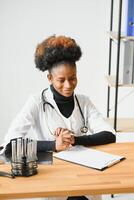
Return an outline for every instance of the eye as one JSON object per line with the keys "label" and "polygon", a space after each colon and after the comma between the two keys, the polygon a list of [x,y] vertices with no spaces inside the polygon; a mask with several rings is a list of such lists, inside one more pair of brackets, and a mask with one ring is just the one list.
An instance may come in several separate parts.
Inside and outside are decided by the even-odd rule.
{"label": "eye", "polygon": [[63,83],[65,81],[63,79],[59,79],[58,82]]}
{"label": "eye", "polygon": [[73,77],[68,80],[72,81],[76,80],[76,77]]}

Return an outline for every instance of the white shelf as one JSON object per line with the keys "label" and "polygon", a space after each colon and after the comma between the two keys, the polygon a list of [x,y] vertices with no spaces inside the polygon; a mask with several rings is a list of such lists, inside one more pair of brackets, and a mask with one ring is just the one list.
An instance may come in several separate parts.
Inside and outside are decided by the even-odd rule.
{"label": "white shelf", "polygon": [[[117,121],[117,132],[134,132],[134,118],[118,118]],[[108,118],[107,121],[113,126],[114,121],[113,118]]]}
{"label": "white shelf", "polygon": [[[116,76],[111,75],[113,76],[106,75],[108,76],[105,76],[108,86],[113,87],[117,86],[116,85]],[[119,82],[118,87],[134,87],[134,84],[122,84],[120,80]]]}
{"label": "white shelf", "polygon": [[[134,36],[126,36],[122,34],[121,35],[121,40],[125,42],[128,41],[134,41]],[[108,33],[111,39],[117,41],[118,37],[118,36],[117,32],[113,32],[112,31],[108,32]]]}

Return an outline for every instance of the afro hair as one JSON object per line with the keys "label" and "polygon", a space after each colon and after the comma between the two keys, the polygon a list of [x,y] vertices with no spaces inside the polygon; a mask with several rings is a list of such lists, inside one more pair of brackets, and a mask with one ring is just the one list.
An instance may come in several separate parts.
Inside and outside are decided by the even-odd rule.
{"label": "afro hair", "polygon": [[37,68],[42,71],[51,70],[53,67],[54,66],[59,63],[62,62],[74,63],[79,60],[82,54],[81,49],[77,44],[74,39],[64,36],[58,36],[56,37],[55,35],[48,38],[38,45],[36,49],[35,56],[35,60],[36,68]]}

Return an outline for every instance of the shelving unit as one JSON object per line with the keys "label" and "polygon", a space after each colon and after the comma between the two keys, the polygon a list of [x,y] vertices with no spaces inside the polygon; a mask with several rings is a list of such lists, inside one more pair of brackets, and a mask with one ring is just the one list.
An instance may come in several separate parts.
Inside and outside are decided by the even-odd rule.
{"label": "shelving unit", "polygon": [[[118,118],[117,120],[118,124],[117,122],[117,128],[118,132],[134,132],[134,118]],[[112,125],[113,125],[114,119],[115,118],[108,118],[107,121]]]}
{"label": "shelving unit", "polygon": [[[125,42],[128,41],[134,41],[134,36],[124,36],[122,33],[120,37],[121,41]],[[117,41],[118,37],[118,33],[116,32],[111,31],[109,32],[108,33],[110,38],[113,40]]]}
{"label": "shelving unit", "polygon": [[[106,78],[108,84],[107,99],[107,117],[109,122],[112,123],[113,126],[116,131],[124,131],[122,132],[130,131],[134,132],[134,118],[120,119],[117,118],[118,95],[118,91],[119,87],[134,87],[134,84],[121,84],[119,80],[119,75],[120,57],[120,43],[123,42],[130,41],[134,41],[134,36],[126,36],[122,35],[121,31],[122,13],[122,0],[119,0],[119,11],[118,26],[118,30],[117,32],[113,32],[113,8],[114,0],[111,0],[111,4],[110,23],[110,31],[108,32],[109,38],[109,59],[108,76],[107,75]],[[114,77],[111,73],[111,67],[112,49],[112,42],[115,41],[116,41],[117,45],[116,68],[116,74]],[[114,111],[114,115],[113,119],[111,119],[109,118],[110,106],[110,89],[111,87],[115,87],[115,94]]]}
{"label": "shelving unit", "polygon": [[[115,87],[116,85],[116,76],[112,75],[109,75],[105,77],[108,85],[110,87]],[[122,84],[119,80],[118,85],[118,87],[134,87],[134,84]]]}

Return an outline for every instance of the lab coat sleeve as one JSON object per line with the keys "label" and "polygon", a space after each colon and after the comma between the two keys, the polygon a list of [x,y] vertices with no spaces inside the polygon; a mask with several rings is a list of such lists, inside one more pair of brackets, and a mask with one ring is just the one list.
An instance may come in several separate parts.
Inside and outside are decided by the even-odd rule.
{"label": "lab coat sleeve", "polygon": [[28,100],[24,106],[21,111],[12,122],[10,127],[5,137],[5,142],[6,144],[10,142],[11,139],[19,137],[23,137],[23,136],[27,135],[30,129],[30,128],[35,126],[35,122],[38,110],[38,106],[33,96],[30,96]]}
{"label": "lab coat sleeve", "polygon": [[88,97],[86,101],[87,107],[87,117],[88,125],[90,129],[93,134],[104,131],[111,132],[114,134],[115,134],[115,131],[107,121],[106,123],[106,121],[103,117],[95,107],[91,101],[90,101]]}

